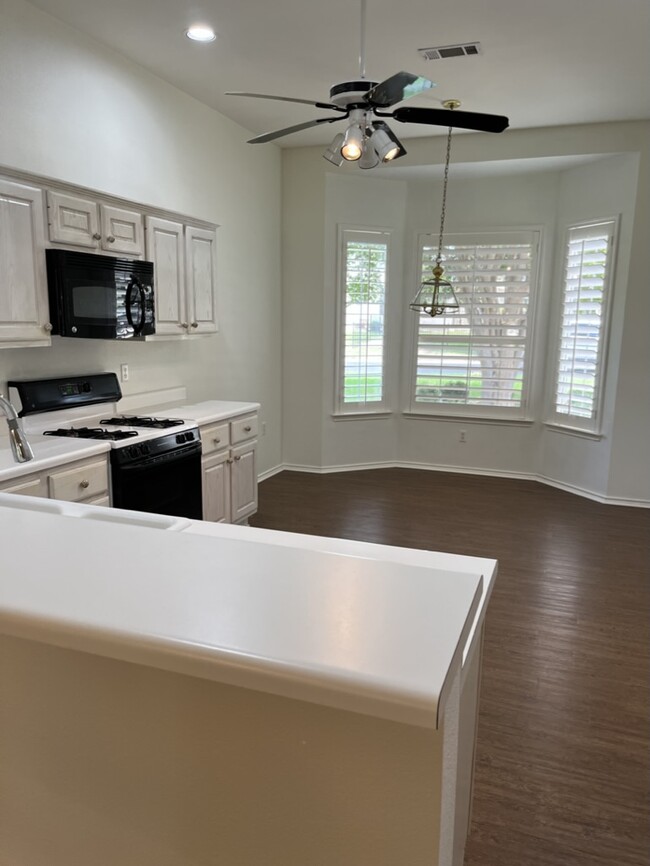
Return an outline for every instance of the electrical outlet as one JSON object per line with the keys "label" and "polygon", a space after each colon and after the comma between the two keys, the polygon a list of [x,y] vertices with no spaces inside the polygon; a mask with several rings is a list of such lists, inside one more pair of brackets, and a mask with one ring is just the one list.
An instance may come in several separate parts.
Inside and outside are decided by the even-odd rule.
{"label": "electrical outlet", "polygon": [[462,443],[466,443],[466,430],[462,429],[459,432],[459,442]]}
{"label": "electrical outlet", "polygon": [[123,382],[129,381],[129,368],[128,364],[121,364],[120,370],[121,380]]}

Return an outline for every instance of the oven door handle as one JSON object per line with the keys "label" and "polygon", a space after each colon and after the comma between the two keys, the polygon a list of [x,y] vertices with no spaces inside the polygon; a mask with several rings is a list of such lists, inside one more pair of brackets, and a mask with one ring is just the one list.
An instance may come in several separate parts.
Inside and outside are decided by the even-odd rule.
{"label": "oven door handle", "polygon": [[[140,280],[133,275],[127,289],[125,302],[127,319],[134,332],[134,336],[139,335],[143,329],[145,322],[145,292]],[[133,300],[133,290],[137,288],[139,295],[141,313],[139,322],[136,324],[134,321],[132,312]]]}
{"label": "oven door handle", "polygon": [[129,470],[137,470],[158,464],[158,465],[172,462],[196,454],[200,455],[202,452],[202,447],[200,442],[194,442],[159,455],[155,455],[148,457],[143,457],[127,462],[121,462],[119,454],[120,448],[112,452],[112,456],[119,464],[122,471]]}

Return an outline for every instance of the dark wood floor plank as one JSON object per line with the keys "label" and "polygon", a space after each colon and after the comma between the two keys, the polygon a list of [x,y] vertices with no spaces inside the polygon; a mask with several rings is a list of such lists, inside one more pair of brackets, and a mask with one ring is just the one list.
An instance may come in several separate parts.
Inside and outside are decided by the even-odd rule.
{"label": "dark wood floor plank", "polygon": [[472,831],[466,854],[466,866],[647,866],[650,862],[649,637],[650,613],[650,511],[602,505],[534,482],[412,470],[391,469],[321,475],[285,471],[260,485],[260,510],[250,523],[262,527],[499,559],[499,574],[487,617]]}

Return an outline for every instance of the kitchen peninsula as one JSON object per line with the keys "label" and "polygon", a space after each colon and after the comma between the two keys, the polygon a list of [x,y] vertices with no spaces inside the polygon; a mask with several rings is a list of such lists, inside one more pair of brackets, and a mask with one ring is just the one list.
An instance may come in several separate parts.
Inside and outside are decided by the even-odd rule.
{"label": "kitchen peninsula", "polygon": [[0,494],[0,536],[5,550],[21,551],[20,565],[3,571],[0,592],[2,726],[0,860],[33,866],[226,864],[230,866],[302,866],[319,863],[335,866],[460,865],[468,826],[483,622],[496,567],[495,561],[186,520],[167,529],[114,522],[116,509],[75,505],[72,514],[52,513],[53,501]]}

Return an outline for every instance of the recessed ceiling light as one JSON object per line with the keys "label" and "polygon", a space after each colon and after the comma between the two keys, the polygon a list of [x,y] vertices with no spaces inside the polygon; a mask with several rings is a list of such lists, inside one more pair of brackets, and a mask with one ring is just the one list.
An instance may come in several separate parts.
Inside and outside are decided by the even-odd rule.
{"label": "recessed ceiling light", "polygon": [[204,42],[211,42],[215,41],[217,37],[215,31],[210,27],[203,25],[197,25],[189,28],[186,32],[186,36],[193,41]]}

